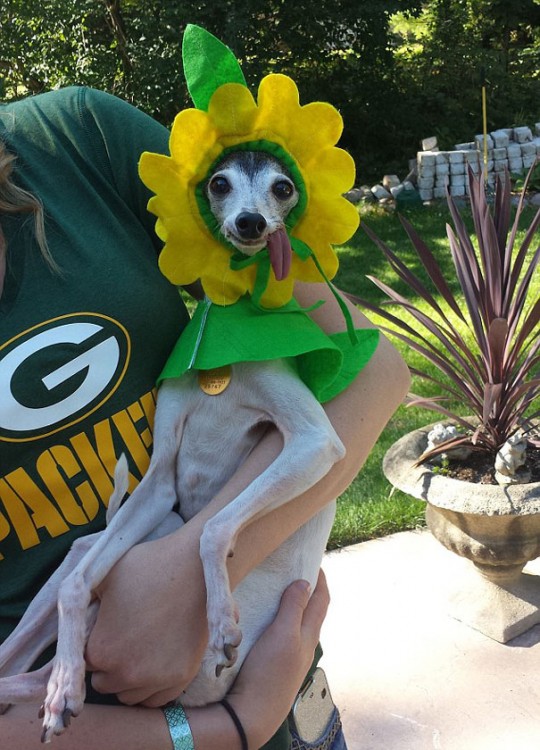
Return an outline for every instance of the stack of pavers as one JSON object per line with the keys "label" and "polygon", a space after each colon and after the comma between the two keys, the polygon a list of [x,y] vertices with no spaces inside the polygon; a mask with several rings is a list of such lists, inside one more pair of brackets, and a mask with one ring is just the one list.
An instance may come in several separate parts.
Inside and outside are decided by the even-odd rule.
{"label": "stack of pavers", "polygon": [[[511,174],[521,174],[530,168],[540,156],[540,123],[536,123],[534,132],[528,127],[519,127],[494,131],[487,136],[487,153],[485,152],[483,135],[476,135],[474,142],[457,144],[453,151],[439,151],[435,137],[426,139],[422,143],[422,150],[417,153],[417,186],[423,201],[446,197],[447,186],[452,196],[465,196],[468,192],[467,174],[469,164],[474,173],[486,170],[488,184],[494,185],[496,174],[504,174],[506,169]],[[487,170],[484,169],[485,154],[487,157]]]}

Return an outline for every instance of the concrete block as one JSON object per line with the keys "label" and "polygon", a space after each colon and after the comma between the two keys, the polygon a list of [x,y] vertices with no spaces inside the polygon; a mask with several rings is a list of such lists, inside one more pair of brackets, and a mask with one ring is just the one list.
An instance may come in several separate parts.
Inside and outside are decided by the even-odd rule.
{"label": "concrete block", "polygon": [[540,136],[540,123],[535,123],[535,127],[534,125],[535,130],[535,134],[538,136]]}
{"label": "concrete block", "polygon": [[450,194],[453,196],[464,196],[465,194],[465,185],[451,185],[450,188]]}
{"label": "concrete block", "polygon": [[465,151],[452,151],[448,153],[448,158],[450,165],[455,164],[459,164],[464,163],[465,159]]}
{"label": "concrete block", "polygon": [[451,163],[450,166],[450,174],[452,175],[456,175],[465,174],[465,171],[466,167],[465,162],[460,162],[462,163]]}
{"label": "concrete block", "polygon": [[388,190],[399,185],[401,181],[397,175],[393,174],[384,175],[382,182],[383,186]]}
{"label": "concrete block", "polygon": [[436,176],[443,175],[448,175],[450,172],[450,165],[447,163],[440,163],[442,164],[437,164],[436,167],[435,172]]}
{"label": "concrete block", "polygon": [[456,144],[453,149],[460,151],[461,150],[475,150],[476,146],[474,142],[470,142],[466,143]]}
{"label": "concrete block", "polygon": [[420,196],[423,201],[428,201],[433,199],[434,195],[434,193],[433,188],[429,189],[423,188],[425,189],[420,189],[419,192]]}
{"label": "concrete block", "polygon": [[506,148],[509,143],[509,137],[508,133],[503,130],[498,130],[491,133],[492,140],[496,149],[501,148]]}
{"label": "concrete block", "polygon": [[364,191],[360,188],[354,188],[343,195],[350,203],[356,204],[360,202],[364,197]]}
{"label": "concrete block", "polygon": [[437,138],[434,136],[426,138],[421,141],[421,146],[423,151],[433,151],[438,150]]}
{"label": "concrete block", "polygon": [[509,158],[509,171],[515,173],[519,173],[523,171],[523,158]]}
{"label": "concrete block", "polygon": [[438,187],[436,186],[433,191],[433,197],[437,199],[444,199],[447,197],[447,193],[446,186],[440,186]]}
{"label": "concrete block", "polygon": [[[482,152],[484,145],[484,138],[483,134],[475,135],[475,142],[478,149]],[[487,138],[487,145],[488,149],[493,149],[494,145],[492,137],[488,133]]]}
{"label": "concrete block", "polygon": [[451,187],[458,186],[464,186],[466,183],[466,175],[464,174],[457,174],[452,176],[451,181]]}
{"label": "concrete block", "polygon": [[391,193],[382,186],[383,185],[378,184],[371,188],[371,192],[377,200],[391,199]]}
{"label": "concrete block", "polygon": [[536,153],[534,154],[528,155],[524,155],[523,158],[523,165],[524,169],[528,169],[535,163],[537,158]]}
{"label": "concrete block", "polygon": [[397,185],[390,186],[390,192],[393,198],[396,199],[400,193],[404,192],[405,189],[403,184],[401,183]]}
{"label": "concrete block", "polygon": [[532,155],[536,155],[536,144],[532,141],[530,142],[522,143],[520,146],[521,150],[521,154],[523,157]]}
{"label": "concrete block", "polygon": [[531,141],[533,137],[531,129],[528,127],[516,127],[513,132],[515,141],[521,144]]}
{"label": "concrete block", "polygon": [[441,176],[436,178],[435,183],[435,188],[437,188],[444,187],[450,183],[450,180],[449,176],[445,176],[443,175]]}
{"label": "concrete block", "polygon": [[497,147],[493,149],[492,158],[495,160],[507,159],[507,148],[497,148]]}
{"label": "concrete block", "polygon": [[509,160],[521,158],[522,154],[521,153],[521,148],[520,144],[516,143],[510,143],[507,149],[507,155]]}
{"label": "concrete block", "polygon": [[411,191],[415,190],[415,186],[414,185],[411,181],[406,180],[402,183],[404,188],[407,191]]}
{"label": "concrete block", "polygon": [[435,169],[436,171],[435,165],[431,165],[433,166],[426,166],[421,168],[418,173],[418,179],[423,178],[434,178],[435,174]]}
{"label": "concrete block", "polygon": [[444,151],[442,152],[438,152],[436,155],[436,166],[448,164],[449,158],[449,153]]}
{"label": "concrete block", "polygon": [[425,167],[430,166],[434,167],[436,163],[436,153],[432,152],[421,152],[423,151],[417,153],[418,165],[419,170]]}
{"label": "concrete block", "polygon": [[497,172],[504,172],[507,168],[508,170],[508,159],[500,159],[498,160],[494,160],[493,167],[494,171]]}
{"label": "concrete block", "polygon": [[469,164],[478,164],[482,161],[482,156],[478,150],[472,150],[465,153],[465,161]]}
{"label": "concrete block", "polygon": [[418,188],[421,189],[429,189],[433,188],[435,181],[434,176],[426,177],[423,176],[418,178]]}

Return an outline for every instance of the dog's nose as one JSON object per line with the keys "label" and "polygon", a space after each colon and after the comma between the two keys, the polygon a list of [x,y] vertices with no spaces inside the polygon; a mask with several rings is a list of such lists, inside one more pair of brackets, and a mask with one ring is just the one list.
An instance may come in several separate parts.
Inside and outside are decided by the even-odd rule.
{"label": "dog's nose", "polygon": [[260,238],[264,232],[267,226],[266,219],[260,213],[242,212],[237,216],[235,224],[240,237],[245,240],[255,240]]}

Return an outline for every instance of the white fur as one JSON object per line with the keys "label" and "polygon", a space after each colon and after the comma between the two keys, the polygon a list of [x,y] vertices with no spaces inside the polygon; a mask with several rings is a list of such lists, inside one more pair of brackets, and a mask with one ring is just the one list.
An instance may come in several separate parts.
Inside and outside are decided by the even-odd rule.
{"label": "white fur", "polygon": [[[226,568],[226,557],[233,551],[239,532],[250,522],[298,496],[321,479],[344,454],[344,448],[322,408],[286,361],[233,364],[231,383],[220,395],[206,395],[197,384],[197,373],[190,371],[180,378],[165,381],[159,390],[154,429],[154,448],[150,466],[141,483],[117,511],[127,485],[127,463],[121,458],[116,469],[111,515],[106,531],[78,540],[62,565],[31,604],[16,630],[0,648],[0,704],[39,700],[45,692],[43,741],[63,731],[70,718],[82,711],[84,699],[84,647],[98,607],[92,600],[92,592],[118,560],[133,545],[150,536],[163,536],[183,522],[172,509],[178,501],[182,517],[187,521],[213,497],[247,457],[270,422],[276,426],[283,436],[284,448],[271,466],[205,525],[200,547],[207,591],[209,642],[200,671],[181,699],[187,705],[199,705],[219,700],[228,690],[247,652],[275,615],[284,588],[295,579],[304,578],[315,584],[336,504],[330,504],[275,551],[231,593]],[[52,663],[38,673],[20,675],[53,639],[58,630],[57,653]]]}

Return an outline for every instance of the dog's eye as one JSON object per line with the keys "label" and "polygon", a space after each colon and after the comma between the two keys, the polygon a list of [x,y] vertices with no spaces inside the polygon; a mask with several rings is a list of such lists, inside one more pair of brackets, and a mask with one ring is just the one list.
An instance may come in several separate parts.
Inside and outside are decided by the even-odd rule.
{"label": "dog's eye", "polygon": [[231,189],[230,184],[226,178],[218,175],[212,178],[209,184],[209,188],[212,193],[216,195],[225,195],[229,193]]}
{"label": "dog's eye", "polygon": [[275,196],[280,200],[286,200],[292,197],[294,190],[292,183],[287,180],[279,180],[272,186],[272,190]]}

